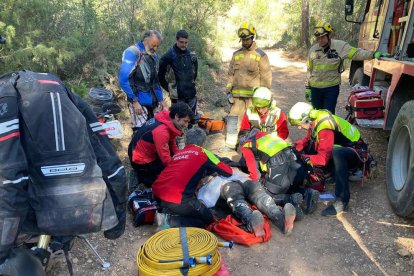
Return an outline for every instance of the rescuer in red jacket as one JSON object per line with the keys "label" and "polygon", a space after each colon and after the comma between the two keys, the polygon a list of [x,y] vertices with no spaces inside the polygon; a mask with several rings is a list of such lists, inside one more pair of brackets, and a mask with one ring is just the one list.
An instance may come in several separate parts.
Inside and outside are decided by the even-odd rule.
{"label": "rescuer in red jacket", "polygon": [[211,152],[201,147],[206,142],[206,135],[204,131],[198,128],[193,128],[188,131],[186,135],[186,146],[174,155],[168,165],[161,173],[152,186],[152,190],[157,199],[160,203],[160,206],[166,209],[166,213],[171,215],[163,218],[167,218],[169,226],[178,227],[178,226],[187,227],[191,226],[196,227],[204,227],[213,222],[213,216],[211,212],[202,202],[198,200],[195,194],[196,189],[201,179],[207,176],[217,173],[227,177],[232,175],[232,168],[221,162],[220,159]]}
{"label": "rescuer in red jacket", "polygon": [[139,182],[143,183],[149,188],[160,173],[170,161],[172,157],[178,150],[176,142],[176,137],[182,135],[182,130],[187,127],[194,115],[190,107],[185,103],[176,103],[171,106],[170,111],[163,111],[156,114],[155,117],[149,120],[140,128],[136,132],[133,137],[128,149],[128,153],[132,167],[136,171]]}

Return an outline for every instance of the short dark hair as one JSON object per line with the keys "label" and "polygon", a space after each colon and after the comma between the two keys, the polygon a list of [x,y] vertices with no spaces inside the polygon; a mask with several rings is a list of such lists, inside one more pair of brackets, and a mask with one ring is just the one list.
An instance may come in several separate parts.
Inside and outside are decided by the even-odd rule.
{"label": "short dark hair", "polygon": [[207,136],[206,135],[205,131],[197,127],[194,127],[192,128],[186,132],[186,145],[193,144],[202,147],[206,141]]}
{"label": "short dark hair", "polygon": [[176,34],[176,40],[178,40],[180,38],[184,38],[188,39],[189,34],[188,33],[187,31],[183,30],[179,30]]}
{"label": "short dark hair", "polygon": [[194,115],[194,114],[189,105],[183,102],[177,102],[170,107],[170,111],[169,116],[171,119],[174,119],[177,114],[178,116],[178,118],[184,118],[188,116],[190,119],[191,120],[193,119]]}

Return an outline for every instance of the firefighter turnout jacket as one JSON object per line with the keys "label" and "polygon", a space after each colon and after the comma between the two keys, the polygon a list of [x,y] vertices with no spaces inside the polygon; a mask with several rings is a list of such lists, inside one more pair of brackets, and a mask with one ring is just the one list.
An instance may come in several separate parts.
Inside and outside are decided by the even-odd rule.
{"label": "firefighter turnout jacket", "polygon": [[[317,110],[315,120],[314,119],[305,137],[298,141],[295,146],[298,151],[305,151],[304,157],[308,157],[313,165],[322,166],[326,166],[331,158],[334,145],[352,147],[360,140],[360,133],[358,129],[347,121],[335,115],[332,115],[328,110]],[[308,152],[316,152],[316,154],[305,154]]]}
{"label": "firefighter turnout jacket", "polygon": [[[7,255],[22,227],[33,234],[66,235],[75,235],[111,229],[121,221],[125,224],[126,182],[125,171],[101,124],[85,101],[70,91],[55,75],[25,71],[14,72],[0,77],[0,227],[0,259]],[[28,221],[34,222],[28,226]]]}
{"label": "firefighter turnout jacket", "polygon": [[152,190],[155,196],[164,201],[177,204],[181,204],[182,198],[194,195],[197,187],[201,179],[214,173],[227,177],[232,175],[232,168],[220,161],[218,157],[211,152],[201,147],[189,144],[173,156],[171,161],[165,169],[161,173],[152,186]]}
{"label": "firefighter turnout jacket", "polygon": [[249,107],[242,118],[239,137],[248,132],[253,128],[256,128],[263,132],[269,133],[274,132],[282,139],[287,139],[289,132],[285,113],[281,111],[281,109],[275,106],[277,101],[273,100],[270,106],[268,111],[264,114],[260,115],[257,110],[254,106]]}
{"label": "firefighter turnout jacket", "polygon": [[307,77],[306,86],[318,88],[325,88],[335,86],[341,84],[341,74],[343,70],[344,60],[366,60],[373,59],[374,51],[371,51],[353,47],[345,41],[337,40],[332,39],[328,48],[324,49],[317,44],[314,45],[310,48],[307,61]]}
{"label": "firefighter turnout jacket", "polygon": [[260,86],[264,87],[271,88],[272,74],[268,57],[265,52],[257,47],[256,42],[253,43],[249,49],[242,48],[235,52],[233,54],[229,67],[227,89],[231,90],[234,97],[253,97],[253,89]]}

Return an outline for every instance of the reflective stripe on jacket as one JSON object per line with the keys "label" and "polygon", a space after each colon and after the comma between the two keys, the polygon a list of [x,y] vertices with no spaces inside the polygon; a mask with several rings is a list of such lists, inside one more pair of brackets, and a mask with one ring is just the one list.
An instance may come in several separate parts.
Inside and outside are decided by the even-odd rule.
{"label": "reflective stripe on jacket", "polygon": [[344,41],[331,39],[330,47],[331,51],[335,50],[337,54],[333,57],[329,57],[328,53],[324,53],[324,50],[317,44],[313,45],[309,51],[307,62],[307,85],[312,87],[323,88],[339,85],[341,82],[341,74],[339,71],[341,64],[345,59],[352,60],[368,60],[373,58],[374,51],[371,51],[353,47]]}
{"label": "reflective stripe on jacket", "polygon": [[267,113],[267,115],[264,121],[261,120],[260,116],[257,111],[257,109],[253,106],[249,107],[246,112],[246,114],[251,126],[251,128],[255,127],[257,128],[262,132],[276,132],[277,134],[277,121],[279,120],[281,113],[281,109],[277,107],[276,106],[276,101],[272,101],[272,103]]}
{"label": "reflective stripe on jacket", "polygon": [[255,41],[249,49],[242,48],[235,52],[233,54],[229,67],[227,88],[231,89],[233,95],[237,97],[253,97],[253,89],[260,86],[264,87],[271,88],[272,76],[269,60],[265,52],[258,48]]}
{"label": "reflective stripe on jacket", "polygon": [[291,146],[291,144],[282,139],[283,138],[278,137],[276,133],[272,133],[266,134],[259,132],[254,139],[248,141],[241,147],[248,148],[252,150],[256,158],[258,158],[260,162],[260,167],[262,171],[267,171],[267,166],[266,164],[269,159],[284,149]]}
{"label": "reflective stripe on jacket", "polygon": [[314,140],[319,142],[318,133],[322,130],[327,129],[335,131],[335,144],[343,146],[357,142],[360,138],[360,133],[358,129],[353,125],[344,119],[332,114],[328,111],[324,110],[317,110],[317,115],[314,126],[311,136]]}

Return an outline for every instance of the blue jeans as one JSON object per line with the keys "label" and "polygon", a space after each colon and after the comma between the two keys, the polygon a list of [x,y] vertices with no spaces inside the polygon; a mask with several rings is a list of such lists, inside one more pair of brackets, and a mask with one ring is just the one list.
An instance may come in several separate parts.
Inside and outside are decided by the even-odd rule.
{"label": "blue jeans", "polygon": [[341,199],[343,203],[348,203],[350,198],[349,179],[348,181],[349,175],[349,170],[357,168],[362,164],[357,153],[353,149],[345,147],[335,147],[333,150],[333,156],[335,180],[335,196]]}
{"label": "blue jeans", "polygon": [[319,88],[311,87],[311,100],[312,106],[316,109],[324,109],[328,110],[333,114],[335,114],[335,109],[339,93],[339,85],[334,86],[325,88]]}

